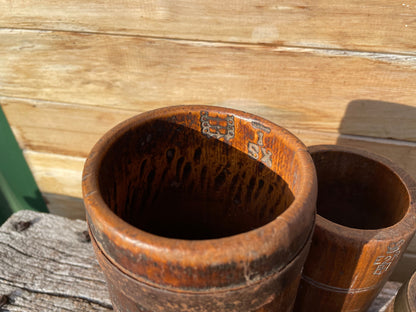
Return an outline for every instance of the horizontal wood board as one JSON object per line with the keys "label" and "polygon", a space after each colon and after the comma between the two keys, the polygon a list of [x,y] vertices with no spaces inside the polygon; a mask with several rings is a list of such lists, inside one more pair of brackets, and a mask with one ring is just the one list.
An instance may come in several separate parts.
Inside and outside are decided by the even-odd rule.
{"label": "horizontal wood board", "polygon": [[[82,170],[82,163],[78,160],[85,158],[93,146],[104,133],[123,120],[142,112],[142,107],[137,105],[137,110],[118,109],[109,106],[75,105],[52,103],[47,103],[40,101],[4,98],[0,98],[0,102],[22,149],[27,150],[30,155],[39,155],[30,151],[38,152],[42,155],[51,155],[76,156],[57,164],[50,160],[40,162],[27,158],[35,176],[45,176],[45,179],[50,179],[51,174],[45,175],[46,171],[50,172],[63,170],[64,174],[68,165],[72,165],[75,158],[77,163],[74,167],[78,173]],[[299,115],[288,113],[289,110],[296,109],[291,106],[271,108],[260,104],[256,105],[246,104],[243,100],[225,106],[245,110],[264,117],[290,130],[302,140],[306,145],[325,144],[339,144],[353,146],[374,152],[389,158],[408,171],[416,179],[416,143],[408,141],[375,138],[338,133],[335,129],[331,132],[314,131],[307,121],[303,123]],[[72,191],[64,192],[60,191],[56,193],[79,197],[80,193]],[[402,127],[411,135],[412,120],[408,120],[408,128]],[[397,118],[398,129],[405,122]],[[376,128],[377,123],[369,123],[368,128]],[[68,177],[80,179],[80,175],[74,176],[68,174]],[[78,181],[74,181],[65,185],[77,185]],[[319,130],[319,119],[315,122]],[[376,106],[373,111],[378,111]],[[54,157],[60,160],[60,156]],[[53,179],[51,184],[55,184]],[[44,191],[54,193],[49,190]]]}
{"label": "horizontal wood board", "polygon": [[315,1],[303,0],[280,0],[228,1],[210,0],[146,1],[134,0],[126,2],[121,0],[109,1],[98,0],[94,1],[69,0],[64,2],[53,0],[45,0],[32,5],[23,0],[0,1],[0,28],[18,28],[103,33],[194,40],[232,42],[261,43],[280,45],[338,49],[416,54],[416,4],[409,0],[398,1],[380,0],[361,1],[357,0],[338,1],[334,0],[319,0]]}
{"label": "horizontal wood board", "polygon": [[8,98],[19,98],[70,104],[95,106],[126,110],[136,113],[163,106],[182,104],[214,104],[232,107],[256,113],[274,120],[284,120],[285,125],[309,130],[389,138],[408,141],[416,141],[416,57],[327,50],[288,48],[164,40],[107,35],[13,30],[9,31],[0,30],[0,93],[3,97],[1,102],[7,102]]}
{"label": "horizontal wood board", "polygon": [[54,193],[47,193],[43,192],[42,196],[47,206],[50,213],[57,215],[64,216],[71,219],[85,219],[85,210],[82,198],[63,195],[58,194]]}
{"label": "horizontal wood board", "polygon": [[[17,312],[32,311],[113,311],[104,276],[95,258],[91,244],[83,240],[83,232],[87,230],[87,226],[84,221],[76,220],[70,220],[50,214],[43,214],[25,210],[15,214],[0,227],[0,294],[8,297],[8,303],[0,307],[1,311]],[[30,222],[31,224],[28,228],[22,231],[16,231],[17,222]]]}
{"label": "horizontal wood board", "polygon": [[68,156],[60,154],[43,153],[27,150],[23,153],[28,164],[31,169],[39,188],[43,193],[58,194],[78,198],[82,198],[81,182],[83,166],[86,158]]}

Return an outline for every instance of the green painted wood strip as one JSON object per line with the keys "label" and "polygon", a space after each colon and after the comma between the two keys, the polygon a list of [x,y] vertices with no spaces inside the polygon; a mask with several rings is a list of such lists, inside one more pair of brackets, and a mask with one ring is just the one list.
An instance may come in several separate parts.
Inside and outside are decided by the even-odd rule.
{"label": "green painted wood strip", "polygon": [[14,212],[25,209],[47,212],[47,208],[30,170],[17,143],[4,114],[0,106],[0,225]]}

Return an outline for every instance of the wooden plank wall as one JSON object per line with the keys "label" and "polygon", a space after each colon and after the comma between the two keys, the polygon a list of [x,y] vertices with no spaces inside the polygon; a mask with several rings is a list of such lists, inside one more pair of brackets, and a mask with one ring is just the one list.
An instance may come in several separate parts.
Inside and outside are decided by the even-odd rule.
{"label": "wooden plank wall", "polygon": [[[138,0],[92,1],[70,0],[66,1],[46,0],[29,5],[26,0],[0,1],[0,102],[51,211],[65,216],[83,217],[80,182],[83,163],[91,147],[104,132],[119,122],[135,114],[159,107],[182,104],[214,104],[245,110],[269,119],[289,129],[307,144],[341,144],[363,148],[389,157],[416,178],[416,2],[408,0],[394,1],[279,0],[227,1],[210,0],[146,1]],[[416,268],[416,247],[413,243],[397,276],[403,278]]]}

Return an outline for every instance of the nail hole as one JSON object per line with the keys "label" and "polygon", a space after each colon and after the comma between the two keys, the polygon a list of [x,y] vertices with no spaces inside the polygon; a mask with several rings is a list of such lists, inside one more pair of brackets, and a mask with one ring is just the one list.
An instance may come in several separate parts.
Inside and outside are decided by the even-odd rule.
{"label": "nail hole", "polygon": [[14,228],[17,232],[22,232],[29,228],[32,224],[32,222],[30,221],[19,221],[13,224]]}
{"label": "nail hole", "polygon": [[0,298],[0,308],[9,303],[9,297],[6,295],[1,295]]}
{"label": "nail hole", "polygon": [[91,242],[91,239],[88,231],[87,230],[77,233],[78,237],[80,242],[86,243]]}

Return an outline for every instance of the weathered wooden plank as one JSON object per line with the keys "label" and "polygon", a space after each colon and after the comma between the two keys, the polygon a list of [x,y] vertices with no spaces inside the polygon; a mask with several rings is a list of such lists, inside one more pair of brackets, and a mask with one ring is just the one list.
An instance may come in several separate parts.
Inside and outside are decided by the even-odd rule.
{"label": "weathered wooden plank", "polygon": [[68,196],[59,194],[43,193],[42,192],[42,196],[45,202],[50,213],[57,215],[66,217],[72,219],[85,219],[85,210],[83,202],[81,198]]}
{"label": "weathered wooden plank", "polygon": [[[379,54],[314,49],[282,48],[266,46],[210,43],[152,39],[92,34],[11,30],[0,30],[0,94],[5,96],[39,99],[56,102],[84,104],[106,107],[114,107],[139,112],[162,106],[182,104],[217,104],[236,107],[278,120],[288,120],[293,124],[296,120],[302,127],[320,131],[335,131],[342,124],[344,131],[369,131],[371,135],[387,137],[393,132],[393,137],[404,140],[415,140],[413,119],[416,106],[416,58],[411,56]],[[402,119],[408,127],[389,127],[385,134],[381,125],[374,134],[367,128],[358,128],[357,123],[363,125],[356,111],[347,116],[348,120],[342,121],[350,105],[357,102],[365,107],[365,113],[374,112],[379,107],[388,106],[397,113],[389,123]],[[380,110],[372,117],[366,116],[374,123],[384,124],[389,117]]]}
{"label": "weathered wooden plank", "polygon": [[109,107],[90,106],[86,105],[54,103],[32,100],[4,98],[0,96],[0,103],[13,130],[14,134],[18,141],[22,149],[27,149],[60,154],[71,156],[87,156],[93,145],[105,132],[120,122],[140,112],[126,110]]}
{"label": "weathered wooden plank", "polygon": [[[0,103],[22,148],[78,156],[86,156],[93,145],[102,134],[118,123],[136,114],[142,113],[146,108],[156,108],[162,106],[156,103],[152,106],[139,104],[132,109],[120,109],[114,108],[109,105],[104,107],[88,105],[54,103],[36,100],[0,97]],[[416,141],[416,107],[379,101],[360,100],[352,101],[346,105],[337,105],[341,109],[334,109],[335,113],[331,117],[327,107],[316,107],[313,115],[309,117],[310,109],[303,112],[298,105],[284,105],[277,103],[270,105],[241,100],[225,102],[219,105],[248,111],[268,119],[284,127],[288,128],[347,134],[412,141]],[[316,113],[320,111],[321,115]],[[342,109],[346,110],[341,113]]]}
{"label": "weathered wooden plank", "polygon": [[81,177],[85,158],[68,156],[64,155],[47,153],[42,153],[26,150],[24,152],[24,156],[31,170],[37,184],[41,192],[53,194],[57,194],[80,198],[82,197],[81,184]]}
{"label": "weathered wooden plank", "polygon": [[[86,240],[82,233],[87,230],[86,223],[82,221],[74,221],[48,214],[42,214],[31,211],[19,211],[0,227],[0,293],[8,296],[8,303],[1,308],[10,311],[112,311],[104,277],[96,261],[92,247]],[[20,230],[16,230],[18,222],[30,222],[28,228],[20,227]]]}
{"label": "weathered wooden plank", "polygon": [[83,312],[88,311],[114,311],[109,307],[104,307],[99,304],[81,298],[61,296],[60,294],[54,294],[39,292],[35,292],[31,289],[27,290],[24,288],[17,287],[10,283],[10,285],[3,281],[0,281],[0,292],[7,294],[8,304],[4,305],[4,309],[0,309],[3,312],[17,312],[40,311],[51,311],[62,312],[66,311],[70,312],[75,311]]}
{"label": "weathered wooden plank", "polygon": [[[8,302],[1,307],[4,311],[16,312],[39,311],[112,311],[111,303],[109,299],[104,277],[95,259],[91,245],[85,239],[85,235],[81,234],[86,230],[86,223],[79,220],[75,221],[49,214],[43,214],[31,211],[19,211],[0,227],[0,262],[2,269],[0,273],[0,295],[6,295]],[[369,310],[369,312],[381,312],[396,292],[401,283],[388,282]],[[29,226],[25,228],[21,226],[19,231],[15,230],[19,223],[29,222]]]}
{"label": "weathered wooden plank", "polygon": [[415,30],[416,6],[412,1],[362,1],[358,0],[338,1],[318,1],[284,0],[279,1],[265,0],[246,1],[192,0],[164,1],[98,1],[88,2],[77,0],[61,2],[54,0],[48,0],[31,4],[24,0],[0,1],[0,27],[5,27],[111,33],[146,36],[177,38],[197,40],[231,42],[268,43],[291,46],[325,47],[338,49],[403,52],[415,54],[416,42]]}
{"label": "weathered wooden plank", "polygon": [[[108,130],[120,122],[132,116],[143,112],[148,109],[152,109],[163,106],[157,103],[149,104],[138,103],[130,110],[113,108],[110,104],[103,107],[99,106],[73,104],[69,105],[57,103],[51,103],[35,100],[0,97],[0,102],[17,139],[23,149],[85,157],[98,139]],[[292,128],[308,129],[312,128],[329,130],[332,123],[332,129],[335,133],[338,126],[334,120],[325,120],[317,118],[313,123],[311,118],[304,118],[308,113],[298,112],[299,108],[295,105],[289,105],[285,106],[276,104],[274,108],[260,103],[254,103],[247,101],[231,101],[220,105],[247,111],[269,119],[284,127]],[[406,128],[401,135],[406,132],[410,135],[412,134]]]}

